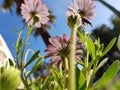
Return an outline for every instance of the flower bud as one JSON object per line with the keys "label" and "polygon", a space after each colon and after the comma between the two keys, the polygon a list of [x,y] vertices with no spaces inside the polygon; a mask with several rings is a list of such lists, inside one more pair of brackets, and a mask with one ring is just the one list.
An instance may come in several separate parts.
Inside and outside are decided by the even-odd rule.
{"label": "flower bud", "polygon": [[20,72],[17,68],[13,67],[11,67],[11,68],[3,72],[0,77],[0,89],[3,90],[16,90],[16,89],[20,83],[21,79],[20,76]]}
{"label": "flower bud", "polygon": [[78,14],[74,14],[68,17],[68,25],[71,29],[76,26],[77,27],[83,26],[82,25],[82,20],[80,15]]}

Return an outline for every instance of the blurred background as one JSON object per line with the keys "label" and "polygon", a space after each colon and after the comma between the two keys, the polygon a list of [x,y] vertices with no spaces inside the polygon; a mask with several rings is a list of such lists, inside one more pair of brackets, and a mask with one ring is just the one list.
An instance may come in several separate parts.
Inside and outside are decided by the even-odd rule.
{"label": "blurred background", "polygon": [[[64,33],[69,37],[70,35],[70,30],[68,26],[67,25],[67,18],[65,14],[66,11],[68,7],[68,3],[74,1],[72,0],[43,0],[43,1],[47,6],[50,10],[51,15],[49,16],[50,20],[47,25],[42,25],[42,27],[40,28],[35,28],[35,29],[30,37],[28,42],[29,42],[28,48],[30,48],[34,50],[35,51],[39,50],[41,51],[40,53],[41,55],[45,55],[45,53],[44,51],[47,45],[49,44],[48,39],[49,37],[60,36]],[[107,45],[114,37],[118,37],[118,36],[120,33],[120,0],[96,0],[96,7],[95,12],[96,10],[96,16],[92,21],[92,27],[88,25],[87,27],[87,31],[90,33],[93,38],[94,39],[100,37],[101,41],[101,43],[104,43],[106,47]],[[17,35],[16,31],[20,31],[21,29],[24,25],[25,24],[23,19],[20,13],[20,5],[25,1],[23,0],[0,0],[0,34],[2,35],[6,42],[14,58],[15,56],[15,50],[14,46],[16,42]],[[108,57],[109,59],[107,63],[97,72],[95,80],[97,80],[103,73],[112,63],[113,61],[119,59],[120,61],[120,52],[115,44],[114,46],[107,55],[102,58]],[[26,25],[26,27],[22,36],[24,36],[26,33],[28,28]]]}

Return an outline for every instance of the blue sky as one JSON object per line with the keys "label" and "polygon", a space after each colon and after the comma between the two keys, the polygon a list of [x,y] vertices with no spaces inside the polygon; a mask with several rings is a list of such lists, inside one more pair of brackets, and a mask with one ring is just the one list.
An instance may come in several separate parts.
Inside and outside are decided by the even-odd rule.
{"label": "blue sky", "polygon": [[[4,13],[2,10],[1,5],[1,4],[3,1],[4,0],[0,0],[0,32],[5,40],[10,50],[14,57],[15,55],[15,50],[13,44],[15,44],[17,36],[17,33],[15,33],[15,29],[19,31],[22,27],[24,24],[22,23],[22,19],[23,20],[21,16],[17,16],[15,10],[15,6],[13,6],[12,11],[12,13],[11,13],[8,11]],[[67,26],[67,19],[65,15],[65,12],[68,6],[67,6],[69,1],[70,2],[73,0],[43,0],[44,2],[51,10],[56,17],[56,20],[54,25],[52,25],[52,29],[50,30],[49,31],[50,35],[54,37],[54,36],[58,35],[60,36],[64,33],[68,35],[68,36],[70,35],[70,31],[68,27]],[[109,21],[110,21],[110,17],[114,14],[108,9],[100,3],[98,2],[96,2],[96,18],[95,18],[92,20],[93,28],[89,26],[87,27],[87,31],[90,32],[91,32],[91,30],[101,25],[102,24],[106,24],[110,26],[111,25]],[[30,48],[34,50],[34,51],[41,50],[41,54],[44,55],[45,53],[44,54],[45,45],[41,38],[42,37],[39,37],[35,38],[32,34],[29,39],[29,43],[28,48]],[[119,11],[120,10],[119,3],[120,5],[120,0],[105,0],[108,2],[112,5],[116,7]],[[23,37],[27,30],[26,28],[25,31],[23,34]]]}

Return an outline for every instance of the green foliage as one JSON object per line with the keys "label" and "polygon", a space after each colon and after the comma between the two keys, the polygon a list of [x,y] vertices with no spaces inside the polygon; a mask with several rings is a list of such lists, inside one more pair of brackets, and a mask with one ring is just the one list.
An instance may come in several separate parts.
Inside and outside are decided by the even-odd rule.
{"label": "green foliage", "polygon": [[[101,44],[100,41],[99,37],[97,41],[96,39],[95,42],[88,36],[87,35],[82,33],[79,31],[78,30],[78,34],[83,43],[85,48],[84,50],[84,54],[83,67],[84,67],[83,69],[83,73],[81,77],[86,79],[83,81],[81,83],[86,81],[86,86],[85,84],[86,89],[95,89],[102,86],[103,84],[108,83],[106,82],[113,79],[113,78],[116,74],[118,70],[119,65],[117,64],[120,62],[116,61],[116,62],[112,64],[112,66],[108,69],[100,80],[98,84],[94,87],[96,88],[92,88],[93,85],[92,84],[96,73],[108,60],[108,58],[103,59],[100,63],[100,60],[104,55],[108,53],[115,43],[116,42],[116,38],[112,39],[110,43],[108,44],[106,48],[104,48],[104,44]],[[79,74],[77,74],[78,81],[77,79],[77,86],[80,86],[80,83],[78,83],[79,82],[78,80],[80,80],[79,78]],[[91,59],[89,62],[90,57],[89,59],[89,55],[91,58]],[[82,72],[79,71],[81,75]],[[111,74],[111,75],[108,74],[112,73]],[[105,78],[108,77],[108,79]],[[77,71],[78,73],[78,70]]]}
{"label": "green foliage", "polygon": [[117,46],[120,52],[120,35],[119,35],[117,43]]}
{"label": "green foliage", "polygon": [[76,68],[76,90],[86,90],[86,80],[82,72],[82,70],[81,72],[77,66]]}
{"label": "green foliage", "polygon": [[93,42],[91,38],[89,38],[88,36],[87,41],[88,50],[92,58],[92,60],[95,60],[95,56],[96,58],[95,53],[95,47]]}
{"label": "green foliage", "polygon": [[119,61],[117,61],[119,60],[115,61],[103,75],[100,79],[96,84],[96,85],[91,88],[95,89],[100,87],[114,78],[118,71],[119,67]]}
{"label": "green foliage", "polygon": [[20,49],[22,45],[22,39],[20,39],[21,37],[21,35],[23,31],[20,31],[18,34],[18,35],[15,48],[16,50],[16,55],[18,55],[20,51]]}
{"label": "green foliage", "polygon": [[[43,57],[40,57],[31,70],[27,75],[27,77],[31,75],[30,74],[34,73],[42,64]],[[26,67],[30,64],[26,63]],[[31,61],[30,63],[32,63]],[[37,52],[36,51],[36,53],[37,53]],[[34,59],[33,58],[33,60],[34,60]],[[24,68],[25,68],[25,67],[24,66]]]}
{"label": "green foliage", "polygon": [[37,58],[38,58],[40,50],[38,50],[38,51],[34,53],[34,54],[30,59],[25,65],[23,68],[24,69],[25,68],[30,64]]}
{"label": "green foliage", "polygon": [[112,48],[116,41],[116,38],[112,39],[111,41],[103,52],[102,56],[105,56],[103,55],[107,54],[108,50],[109,52],[111,48]]}

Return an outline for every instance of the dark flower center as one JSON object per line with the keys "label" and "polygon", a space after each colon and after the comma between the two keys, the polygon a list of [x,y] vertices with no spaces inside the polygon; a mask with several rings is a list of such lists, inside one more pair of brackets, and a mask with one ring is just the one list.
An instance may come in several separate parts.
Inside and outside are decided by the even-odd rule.
{"label": "dark flower center", "polygon": [[69,48],[67,47],[60,49],[58,54],[63,58],[68,56],[69,52]]}
{"label": "dark flower center", "polygon": [[81,17],[84,17],[85,15],[86,14],[82,11],[78,10]]}
{"label": "dark flower center", "polygon": [[82,11],[78,10],[79,13],[82,19],[82,23],[84,24],[87,23],[91,25],[92,26],[91,22],[86,18],[85,13],[86,12]]}
{"label": "dark flower center", "polygon": [[32,17],[37,13],[33,11],[31,12],[30,13],[31,18]]}

